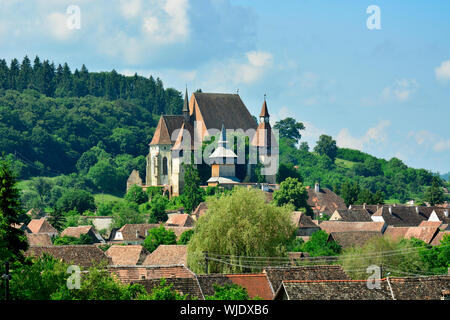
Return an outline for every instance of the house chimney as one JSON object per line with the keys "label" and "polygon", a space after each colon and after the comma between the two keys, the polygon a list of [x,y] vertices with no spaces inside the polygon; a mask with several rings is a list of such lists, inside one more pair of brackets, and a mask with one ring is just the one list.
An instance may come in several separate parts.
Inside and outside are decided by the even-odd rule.
{"label": "house chimney", "polygon": [[418,215],[419,213],[419,207],[417,206],[415,206],[415,210]]}
{"label": "house chimney", "polygon": [[363,209],[366,209],[366,203],[363,204]]}
{"label": "house chimney", "polygon": [[136,237],[138,240],[139,236],[139,232],[140,231],[136,230]]}
{"label": "house chimney", "polygon": [[447,219],[449,216],[449,211],[450,210],[446,209],[444,211],[444,215]]}
{"label": "house chimney", "polygon": [[315,183],[315,192],[318,193],[320,192],[320,185],[317,181],[317,183]]}
{"label": "house chimney", "polygon": [[390,204],[389,208],[389,212],[392,216],[392,207]]}
{"label": "house chimney", "polygon": [[350,204],[348,209],[350,209],[348,210],[352,209],[352,205]]}

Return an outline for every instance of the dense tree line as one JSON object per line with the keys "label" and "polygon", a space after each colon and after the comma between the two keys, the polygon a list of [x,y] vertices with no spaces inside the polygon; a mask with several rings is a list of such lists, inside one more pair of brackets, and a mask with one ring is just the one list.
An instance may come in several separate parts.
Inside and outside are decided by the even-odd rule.
{"label": "dense tree line", "polygon": [[[36,57],[33,66],[26,56],[20,65],[16,58],[8,66],[5,60],[0,60],[0,150],[10,155],[11,159],[16,161],[14,165],[21,178],[27,178],[31,176],[67,174],[85,169],[93,154],[82,156],[86,152],[97,146],[113,156],[120,155],[129,155],[136,157],[147,153],[148,143],[152,138],[160,113],[175,114],[180,113],[183,101],[181,93],[171,88],[165,90],[160,79],[146,78],[139,76],[123,76],[114,71],[97,73],[88,72],[85,66],[72,73],[67,64],[55,68],[54,64]],[[77,163],[83,157],[81,164]]]}
{"label": "dense tree line", "polygon": [[21,92],[27,89],[33,89],[49,97],[83,97],[87,96],[102,97],[112,100],[122,99],[127,100],[135,100],[148,111],[155,114],[167,113],[176,114],[181,112],[182,102],[180,98],[180,92],[170,88],[165,90],[161,79],[150,76],[149,79],[138,75],[130,76],[121,75],[114,70],[110,72],[89,72],[84,63],[80,70],[76,69],[73,73],[67,63],[55,65],[54,63],[47,60],[42,61],[37,55],[32,63],[26,55],[21,63],[16,59],[12,59],[9,66],[4,59],[0,59],[0,89],[8,90],[15,90]]}

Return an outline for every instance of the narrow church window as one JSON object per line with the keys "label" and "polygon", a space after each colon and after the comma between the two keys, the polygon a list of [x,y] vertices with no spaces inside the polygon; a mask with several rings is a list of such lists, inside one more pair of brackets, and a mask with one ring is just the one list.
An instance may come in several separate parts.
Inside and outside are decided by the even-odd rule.
{"label": "narrow church window", "polygon": [[167,159],[165,156],[163,159],[163,173],[161,174],[166,175],[168,174],[168,166]]}

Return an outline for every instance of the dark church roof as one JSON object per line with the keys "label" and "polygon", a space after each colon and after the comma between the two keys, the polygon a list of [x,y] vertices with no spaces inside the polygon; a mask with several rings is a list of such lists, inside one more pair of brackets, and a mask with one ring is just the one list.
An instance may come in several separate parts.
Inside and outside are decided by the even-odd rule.
{"label": "dark church roof", "polygon": [[[235,94],[207,93],[201,93],[195,92],[193,95],[200,113],[201,118],[202,118],[207,129],[215,129],[220,130],[222,124],[228,129],[235,129],[233,130],[241,129],[245,131],[249,129],[256,129],[257,125],[255,120],[245,106],[239,95]],[[191,110],[190,113],[193,114],[195,110]]]}
{"label": "dark church roof", "polygon": [[170,145],[174,144],[177,137],[171,136],[176,129],[180,129],[182,125],[184,120],[183,116],[179,115],[162,115],[159,121],[152,140],[149,145],[165,144]]}

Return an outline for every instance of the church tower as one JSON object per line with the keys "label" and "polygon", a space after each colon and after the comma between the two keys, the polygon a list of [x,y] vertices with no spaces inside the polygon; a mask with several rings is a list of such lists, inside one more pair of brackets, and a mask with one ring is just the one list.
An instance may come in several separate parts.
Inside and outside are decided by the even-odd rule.
{"label": "church tower", "polygon": [[190,121],[189,104],[188,94],[187,89],[187,85],[186,88],[185,95],[182,112],[183,113],[184,123],[186,123]]}
{"label": "church tower", "polygon": [[264,167],[264,171],[263,172],[265,177],[266,183],[275,184],[276,182],[276,174],[278,170],[278,145],[270,124],[270,113],[269,115],[266,99],[266,95],[264,95],[264,101],[261,109],[260,116],[260,122],[251,143],[251,145],[257,148],[258,159],[260,163],[262,163]]}

